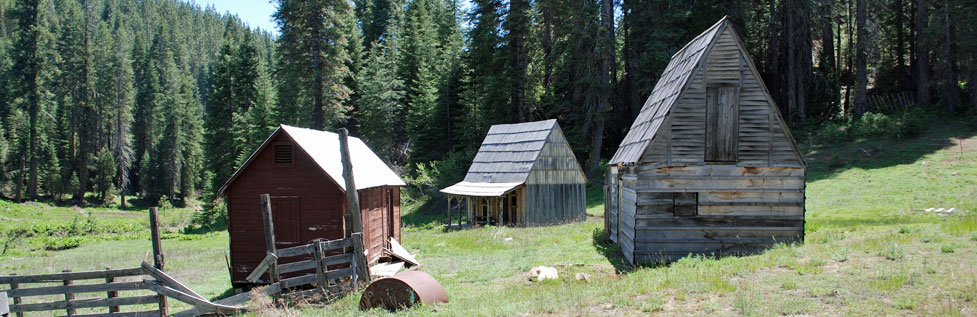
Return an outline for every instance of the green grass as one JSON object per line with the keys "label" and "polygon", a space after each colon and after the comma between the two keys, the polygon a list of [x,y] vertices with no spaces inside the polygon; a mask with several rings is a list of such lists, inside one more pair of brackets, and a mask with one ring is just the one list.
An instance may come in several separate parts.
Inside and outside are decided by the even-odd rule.
{"label": "green grass", "polygon": [[[444,233],[436,224],[444,222],[443,216],[414,212],[406,205],[404,216],[411,227],[403,232],[403,243],[424,264],[419,269],[433,275],[445,288],[451,302],[433,307],[416,307],[399,314],[422,315],[645,315],[650,314],[693,315],[977,315],[977,192],[977,139],[960,124],[950,124],[928,130],[920,138],[899,142],[876,140],[848,144],[801,146],[808,159],[806,236],[803,243],[777,245],[758,255],[720,258],[689,257],[666,266],[626,266],[617,247],[603,231],[601,186],[593,185],[588,190],[588,216],[585,221],[556,226],[528,228],[490,227]],[[94,241],[66,251],[33,251],[28,255],[0,255],[0,272],[21,274],[131,266],[149,259],[149,243],[144,237],[114,241]],[[227,233],[188,236],[163,241],[168,271],[204,296],[215,297],[228,293],[229,283],[223,255],[227,247]],[[290,314],[329,316],[364,314],[357,310],[359,294],[352,294],[327,304],[288,308]],[[535,265],[556,266],[561,278],[537,284],[528,280],[528,270]],[[7,206],[48,219],[48,209],[7,203],[0,210]],[[66,223],[74,218],[60,209],[45,222]],[[924,208],[957,208],[953,215],[923,212]],[[577,272],[591,274],[591,282],[574,280]],[[126,221],[141,221],[144,213],[133,213]],[[962,154],[956,137],[965,134]],[[827,157],[846,157],[842,164]],[[384,315],[389,313],[377,310],[365,314]]]}

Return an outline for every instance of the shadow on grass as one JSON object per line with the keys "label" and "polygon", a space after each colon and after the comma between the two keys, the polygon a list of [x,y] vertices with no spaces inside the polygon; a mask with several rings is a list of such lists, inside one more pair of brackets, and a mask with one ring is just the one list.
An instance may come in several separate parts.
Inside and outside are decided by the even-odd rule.
{"label": "shadow on grass", "polygon": [[615,268],[616,272],[619,274],[632,271],[634,268],[623,256],[620,246],[611,240],[607,231],[602,228],[594,228],[592,235],[592,240],[595,247]]}
{"label": "shadow on grass", "polygon": [[[957,120],[948,120],[944,118],[933,118],[933,120],[939,120],[940,124],[928,128],[915,138],[900,140],[884,137],[874,139],[823,145],[812,145],[810,139],[804,140],[807,134],[797,134],[797,140],[808,164],[806,181],[811,182],[831,178],[844,171],[855,168],[862,169],[874,169],[914,163],[925,156],[959,143],[959,139],[967,139],[977,135],[976,131],[965,122]],[[976,149],[970,148],[965,151],[973,151]]]}

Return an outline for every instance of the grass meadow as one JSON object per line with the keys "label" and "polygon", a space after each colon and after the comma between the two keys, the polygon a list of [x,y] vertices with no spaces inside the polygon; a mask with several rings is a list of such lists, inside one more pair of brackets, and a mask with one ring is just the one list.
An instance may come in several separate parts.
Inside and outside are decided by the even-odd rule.
{"label": "grass meadow", "polygon": [[[806,233],[804,243],[777,246],[755,255],[723,258],[689,257],[666,266],[631,267],[624,262],[617,247],[603,233],[601,190],[596,184],[589,191],[587,221],[556,226],[527,228],[486,227],[445,233],[431,223],[437,216],[404,213],[403,243],[423,265],[419,268],[435,277],[445,288],[451,303],[413,308],[398,314],[423,315],[644,315],[648,314],[705,315],[977,315],[977,195],[977,138],[961,125],[951,124],[926,130],[921,137],[909,140],[865,140],[828,146],[800,142],[808,162]],[[54,251],[22,244],[21,248],[0,257],[0,274],[24,274],[93,269],[133,267],[151,259],[151,248],[145,230],[134,230],[132,235],[117,239],[92,239],[70,249]],[[167,271],[204,296],[218,298],[231,293],[224,255],[227,248],[227,232],[188,235],[173,234],[163,242]],[[62,223],[74,220],[71,208],[0,202],[0,217],[22,223]],[[360,294],[356,293],[325,303],[299,303],[288,308],[261,312],[288,315],[386,315],[386,311],[359,312],[357,308]],[[130,222],[145,227],[145,213],[97,210],[91,214],[106,224]],[[539,264],[558,268],[560,279],[536,283],[529,280],[528,271]],[[925,212],[926,208],[956,208],[952,214]],[[574,279],[576,273],[590,274],[590,281]]]}

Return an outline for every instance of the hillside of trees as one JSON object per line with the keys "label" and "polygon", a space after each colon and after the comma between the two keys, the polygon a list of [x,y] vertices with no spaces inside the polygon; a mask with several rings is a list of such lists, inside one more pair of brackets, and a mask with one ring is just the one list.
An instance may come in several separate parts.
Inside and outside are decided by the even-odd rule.
{"label": "hillside of trees", "polygon": [[601,161],[612,155],[674,52],[722,17],[729,15],[787,121],[795,128],[815,129],[828,124],[858,120],[864,115],[905,111],[909,104],[946,113],[974,112],[977,104],[977,0],[779,0],[759,1],[695,0],[535,0],[276,0],[278,33],[252,30],[236,17],[175,0],[0,0],[0,196],[18,200],[110,200],[125,194],[149,201],[209,198],[279,123],[329,130],[345,127],[364,139],[386,162],[401,167],[405,178],[416,181],[433,168],[449,179],[464,171],[490,125],[557,118],[590,178],[598,180]]}

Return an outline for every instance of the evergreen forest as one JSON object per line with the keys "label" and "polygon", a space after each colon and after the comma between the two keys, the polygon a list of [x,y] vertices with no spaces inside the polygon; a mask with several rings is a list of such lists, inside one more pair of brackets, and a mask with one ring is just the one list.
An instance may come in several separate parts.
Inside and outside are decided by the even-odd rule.
{"label": "evergreen forest", "polygon": [[322,130],[350,129],[408,181],[411,193],[422,195],[461,179],[490,125],[557,118],[591,181],[602,179],[602,163],[612,156],[673,54],[702,31],[728,15],[786,119],[801,142],[875,135],[910,136],[931,120],[976,115],[977,104],[977,0],[693,0],[274,0],[277,30],[255,30],[235,16],[178,0],[0,0],[0,197],[19,201],[47,200],[80,204],[119,204],[124,208],[128,197],[148,204],[201,202],[214,207],[215,192],[280,123]]}

